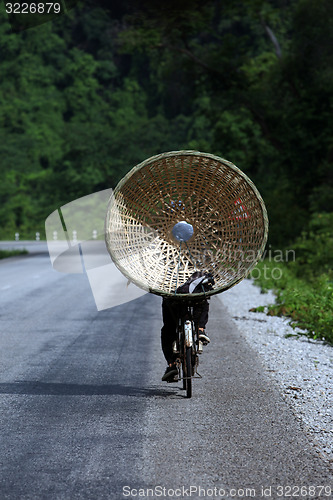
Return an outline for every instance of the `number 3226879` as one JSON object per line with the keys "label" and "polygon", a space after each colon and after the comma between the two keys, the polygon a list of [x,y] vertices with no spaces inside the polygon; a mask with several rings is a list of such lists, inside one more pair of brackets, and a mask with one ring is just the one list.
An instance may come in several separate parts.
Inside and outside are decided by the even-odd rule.
{"label": "number 3226879", "polygon": [[7,2],[5,5],[6,13],[11,14],[57,14],[61,13],[61,4],[59,3],[48,2],[42,3],[20,3],[16,2],[16,3]]}

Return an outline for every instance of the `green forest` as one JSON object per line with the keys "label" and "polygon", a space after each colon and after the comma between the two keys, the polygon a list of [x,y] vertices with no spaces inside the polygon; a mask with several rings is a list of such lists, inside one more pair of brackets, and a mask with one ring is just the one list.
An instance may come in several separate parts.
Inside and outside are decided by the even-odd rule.
{"label": "green forest", "polygon": [[68,11],[37,24],[36,15],[14,19],[5,12],[5,2],[1,4],[0,41],[0,155],[1,159],[0,206],[0,239],[13,239],[16,231],[25,238],[33,238],[36,230],[43,235],[45,218],[58,207],[77,198],[115,185],[130,168],[152,155],[171,150],[192,149],[215,154],[233,162],[255,182],[266,204],[270,221],[269,248],[296,248],[295,276],[326,290],[328,306],[332,306],[333,145],[333,2],[329,0],[213,0],[123,1],[87,0],[83,2],[67,2]]}

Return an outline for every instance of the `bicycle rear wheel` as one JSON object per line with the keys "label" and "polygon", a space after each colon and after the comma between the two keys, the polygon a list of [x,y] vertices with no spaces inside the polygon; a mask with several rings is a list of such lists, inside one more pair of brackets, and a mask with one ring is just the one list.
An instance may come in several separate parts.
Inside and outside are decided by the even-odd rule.
{"label": "bicycle rear wheel", "polygon": [[187,398],[191,398],[192,394],[192,348],[187,346],[186,347],[185,363],[186,369],[186,376],[185,380],[186,384],[186,394]]}

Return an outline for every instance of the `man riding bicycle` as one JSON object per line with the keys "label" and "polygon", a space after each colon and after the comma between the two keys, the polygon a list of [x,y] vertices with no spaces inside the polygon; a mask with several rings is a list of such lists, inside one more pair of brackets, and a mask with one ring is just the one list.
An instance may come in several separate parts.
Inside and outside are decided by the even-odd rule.
{"label": "man riding bicycle", "polygon": [[[164,374],[161,380],[169,382],[178,381],[178,371],[176,363],[177,354],[173,352],[173,345],[177,338],[177,323],[179,316],[184,315],[186,311],[186,306],[180,301],[171,297],[163,298],[162,306],[163,326],[161,330],[161,336],[162,350],[168,365]],[[176,294],[200,293],[207,292],[213,288],[214,280],[211,274],[200,271],[197,271],[181,286],[177,288]],[[193,319],[195,324],[198,329],[198,338],[205,346],[211,341],[206,334],[205,328],[208,321],[209,307],[209,303],[207,298],[200,298],[193,304]]]}

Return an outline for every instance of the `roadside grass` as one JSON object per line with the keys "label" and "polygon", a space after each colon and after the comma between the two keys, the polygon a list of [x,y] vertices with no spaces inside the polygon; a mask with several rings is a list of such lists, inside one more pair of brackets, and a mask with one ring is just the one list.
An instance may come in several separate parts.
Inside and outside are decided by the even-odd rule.
{"label": "roadside grass", "polygon": [[[297,239],[293,247],[296,258],[291,262],[279,262],[269,259],[259,262],[250,275],[256,284],[260,286],[263,292],[272,289],[276,295],[276,303],[267,307],[267,315],[285,316],[291,318],[291,327],[298,327],[305,330],[304,334],[311,338],[323,340],[333,345],[333,236],[332,232],[333,222],[333,214],[328,214],[314,214],[309,224],[309,231],[302,233],[301,237]],[[254,308],[258,312],[264,312],[264,307]]]}
{"label": "roadside grass", "polygon": [[[276,303],[268,306],[266,314],[270,315],[285,316],[291,318],[291,326],[300,328],[305,331],[304,334],[314,339],[322,339],[333,345],[333,284],[328,276],[322,275],[316,280],[309,282],[296,277],[288,264],[265,261],[259,262],[253,273],[254,283],[260,286],[263,292],[267,292],[268,289],[272,289],[276,295]],[[264,312],[265,307],[258,307],[252,310],[258,312]],[[276,276],[280,276],[279,280]],[[279,269],[280,273],[276,271]]]}
{"label": "roadside grass", "polygon": [[28,254],[28,251],[24,249],[20,250],[0,250],[0,259],[8,258],[9,257],[21,255]]}

